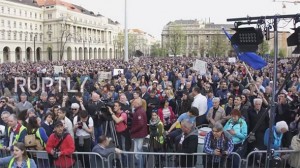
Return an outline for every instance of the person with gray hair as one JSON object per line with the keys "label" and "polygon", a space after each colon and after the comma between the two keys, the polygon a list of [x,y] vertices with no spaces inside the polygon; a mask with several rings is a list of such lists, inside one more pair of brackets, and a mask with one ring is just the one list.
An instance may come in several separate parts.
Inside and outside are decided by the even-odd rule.
{"label": "person with gray hair", "polygon": [[[287,123],[284,121],[278,121],[275,126],[274,125],[272,131],[271,136],[273,136],[273,141],[271,145],[271,148],[275,150],[280,150],[282,140],[283,136],[283,134],[287,132],[289,129]],[[270,129],[269,128],[265,131],[264,138],[264,145],[267,147],[269,143],[269,137]],[[275,153],[276,156],[279,156],[279,153]]]}
{"label": "person with gray hair", "polygon": [[[253,142],[249,143],[248,144],[248,152],[254,150],[252,149],[256,148],[260,150],[265,150],[266,148],[263,141],[262,141],[266,129],[269,128],[269,115],[265,108],[262,107],[262,99],[257,98],[253,100],[254,104],[253,108],[250,108],[248,111],[248,124],[249,132],[256,134],[255,135],[255,139]],[[256,126],[258,128],[254,131],[256,132],[251,132],[253,131]]]}
{"label": "person with gray hair", "polygon": [[213,107],[210,108],[208,112],[206,117],[209,124],[209,126],[211,129],[213,125],[217,122],[219,122],[223,124],[226,122],[226,115],[225,111],[220,105],[220,98],[216,97],[215,96],[212,100],[213,103]]}
{"label": "person with gray hair", "polygon": [[[188,120],[183,120],[181,123],[182,136],[178,145],[179,153],[197,153],[198,141],[198,129],[196,128],[194,123],[192,123]],[[197,161],[197,157],[196,156],[188,155],[182,155],[184,156],[180,156],[180,166],[183,167],[193,167],[195,166]]]}
{"label": "person with gray hair", "polygon": [[33,106],[30,102],[27,101],[27,95],[24,93],[23,92],[20,96],[20,102],[16,104],[17,110],[18,111],[20,112],[24,110],[27,110],[34,107]]}
{"label": "person with gray hair", "polygon": [[[4,144],[3,148],[12,151],[13,149],[13,145],[17,143],[18,142],[22,142],[24,143],[25,136],[27,135],[27,128],[22,125],[23,124],[18,123],[18,120],[16,115],[15,114],[11,114],[8,118],[8,130],[5,136]],[[10,138],[11,137],[13,138]]]}
{"label": "person with gray hair", "polygon": [[205,168],[218,167],[222,167],[226,164],[225,163],[227,157],[222,157],[230,155],[234,148],[233,142],[232,139],[225,134],[223,130],[223,126],[220,122],[216,122],[212,127],[212,131],[208,133],[205,137],[204,142],[204,148],[203,152],[204,152],[210,155],[208,155],[203,157],[203,164]]}

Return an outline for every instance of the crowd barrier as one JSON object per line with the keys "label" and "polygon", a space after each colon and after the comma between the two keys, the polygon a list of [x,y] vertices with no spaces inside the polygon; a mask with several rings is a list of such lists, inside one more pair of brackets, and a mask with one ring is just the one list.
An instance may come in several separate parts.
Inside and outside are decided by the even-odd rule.
{"label": "crowd barrier", "polygon": [[[60,164],[52,164],[54,163],[45,151],[39,151],[27,150],[29,157],[35,160],[38,168],[57,168],[68,167],[69,160],[75,160],[70,166],[70,168],[94,168],[98,167],[103,168],[157,168],[180,167],[210,168],[260,168],[265,167],[266,159],[266,151],[254,151],[248,154],[246,158],[242,159],[237,153],[233,153],[228,156],[225,155],[221,157],[205,154],[207,153],[195,153],[191,154],[181,153],[169,153],[147,152],[123,152],[119,154],[112,153],[106,157],[101,157],[98,153],[88,152],[75,152],[71,155],[62,157]],[[299,157],[294,162],[294,166],[300,166],[300,151],[288,150],[280,150],[278,151],[274,151],[274,155],[270,163],[270,167],[283,168],[291,168],[291,156],[299,155]],[[11,154],[9,151],[1,150],[1,157],[10,156]]]}

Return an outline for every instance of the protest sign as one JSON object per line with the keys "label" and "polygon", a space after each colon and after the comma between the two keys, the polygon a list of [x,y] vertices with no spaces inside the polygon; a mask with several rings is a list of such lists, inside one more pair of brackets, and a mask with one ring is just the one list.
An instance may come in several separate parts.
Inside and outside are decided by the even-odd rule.
{"label": "protest sign", "polygon": [[115,76],[119,74],[119,70],[121,73],[122,74],[124,74],[124,69],[114,69],[113,72],[113,76]]}
{"label": "protest sign", "polygon": [[206,74],[207,64],[207,62],[203,61],[197,59],[193,64],[193,70],[194,70],[198,71],[201,75]]}
{"label": "protest sign", "polygon": [[110,80],[111,78],[111,72],[100,71],[99,73],[98,71],[98,82],[102,82],[102,81],[107,79]]}
{"label": "protest sign", "polygon": [[236,63],[236,58],[234,57],[229,57],[228,60],[229,63]]}
{"label": "protest sign", "polygon": [[53,66],[54,68],[54,74],[64,73],[64,69],[63,66]]}

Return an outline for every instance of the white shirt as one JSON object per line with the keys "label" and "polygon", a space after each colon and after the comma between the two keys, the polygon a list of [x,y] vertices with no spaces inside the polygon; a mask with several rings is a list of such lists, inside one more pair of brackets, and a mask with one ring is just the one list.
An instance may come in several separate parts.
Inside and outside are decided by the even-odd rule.
{"label": "white shirt", "polygon": [[194,100],[192,104],[192,107],[194,107],[198,108],[199,112],[199,116],[201,116],[205,114],[207,110],[207,98],[201,94],[200,93],[194,97]]}
{"label": "white shirt", "polygon": [[68,133],[74,138],[73,124],[72,123],[70,119],[66,117],[65,116],[64,122],[65,120],[65,125]]}
{"label": "white shirt", "polygon": [[[83,129],[80,129],[78,127],[76,131],[76,136],[87,136],[92,135]],[[90,128],[94,126],[93,120],[92,117],[89,117],[88,126]],[[78,124],[77,123],[77,117],[79,116],[75,116],[73,120],[74,125]]]}

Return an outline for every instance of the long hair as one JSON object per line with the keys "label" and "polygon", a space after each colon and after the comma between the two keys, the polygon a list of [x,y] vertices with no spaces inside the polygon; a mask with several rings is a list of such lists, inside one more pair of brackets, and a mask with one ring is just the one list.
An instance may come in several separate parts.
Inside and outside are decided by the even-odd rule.
{"label": "long hair", "polygon": [[18,142],[14,144],[14,147],[16,147],[22,151],[23,151],[23,156],[22,154],[23,160],[27,160],[28,158],[28,157],[25,145],[23,142]]}
{"label": "long hair", "polygon": [[30,117],[28,121],[27,127],[28,133],[33,133],[33,130],[37,130],[39,127],[37,119],[37,117],[33,116],[34,117]]}

